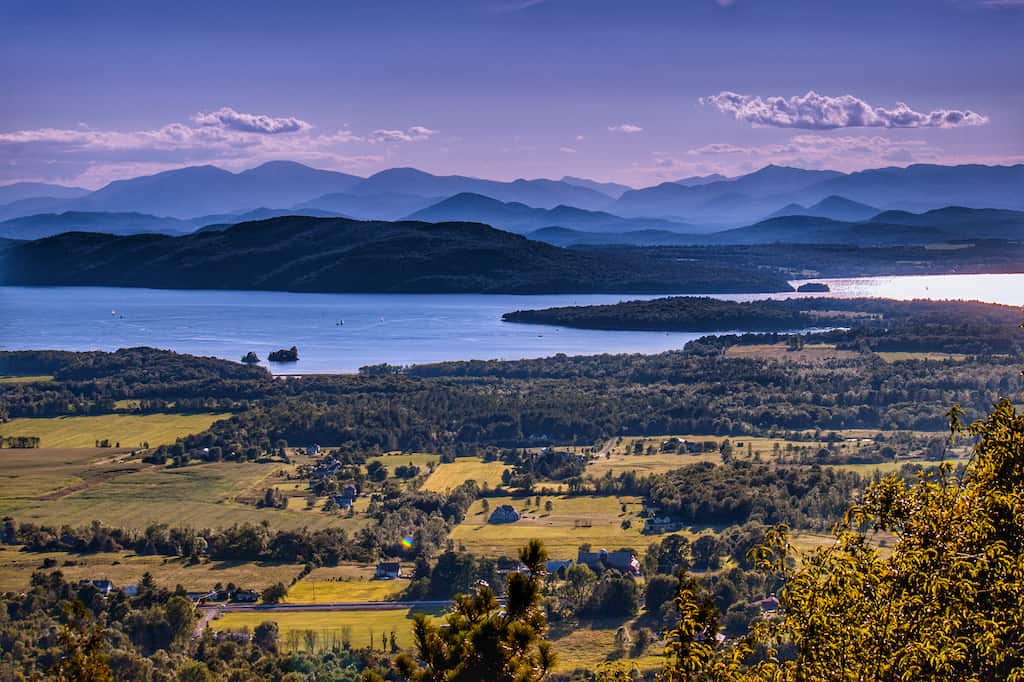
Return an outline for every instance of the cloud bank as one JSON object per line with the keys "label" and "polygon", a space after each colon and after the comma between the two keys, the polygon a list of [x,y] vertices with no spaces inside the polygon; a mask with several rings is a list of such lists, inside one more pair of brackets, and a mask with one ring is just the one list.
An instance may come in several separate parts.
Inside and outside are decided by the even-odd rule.
{"label": "cloud bank", "polygon": [[[0,132],[0,157],[9,161],[0,171],[0,181],[28,178],[72,183],[95,187],[115,179],[187,165],[214,163],[228,168],[245,167],[268,160],[286,158],[344,170],[356,170],[383,160],[368,151],[377,143],[399,144],[429,140],[437,131],[418,125],[396,130],[380,129],[361,135],[347,129],[325,132],[314,131],[314,125],[294,116],[277,117],[236,111],[229,106],[212,111],[196,113],[185,122],[173,122],[155,129],[130,131],[96,130],[84,125],[72,129],[46,128]],[[367,154],[351,154],[351,145],[362,145]]]}
{"label": "cloud bank", "polygon": [[818,130],[859,127],[904,128],[947,128],[983,125],[990,120],[985,116],[969,110],[937,110],[921,113],[901,102],[891,109],[876,107],[852,95],[828,96],[811,91],[802,96],[784,97],[763,97],[723,91],[718,94],[700,99],[701,104],[714,106],[721,112],[731,114],[738,120],[761,126]]}

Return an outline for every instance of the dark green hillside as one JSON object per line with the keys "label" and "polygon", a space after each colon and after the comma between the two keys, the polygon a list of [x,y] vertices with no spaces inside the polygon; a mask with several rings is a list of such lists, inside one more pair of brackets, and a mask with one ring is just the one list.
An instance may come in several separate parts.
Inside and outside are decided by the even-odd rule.
{"label": "dark green hillside", "polygon": [[291,216],[239,224],[226,230],[173,237],[158,235],[114,236],[74,232],[0,249],[0,283],[11,285],[113,286],[197,289],[277,290],[307,292],[501,293],[787,291],[791,289],[783,276],[755,270],[652,259],[641,254],[587,253],[565,250],[475,223],[363,222],[344,219]]}

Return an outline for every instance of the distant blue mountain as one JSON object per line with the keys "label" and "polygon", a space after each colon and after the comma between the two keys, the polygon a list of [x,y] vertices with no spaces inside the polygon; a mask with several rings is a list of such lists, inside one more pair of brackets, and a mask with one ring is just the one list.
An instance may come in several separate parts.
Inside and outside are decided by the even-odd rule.
{"label": "distant blue mountain", "polygon": [[571,176],[563,176],[560,181],[568,184],[586,188],[596,191],[616,199],[625,192],[634,188],[622,184],[611,182],[598,182],[593,180]]}
{"label": "distant blue mountain", "polygon": [[457,175],[437,176],[412,168],[395,168],[380,172],[357,184],[349,193],[362,195],[391,193],[417,195],[425,197],[448,197],[463,193],[475,193],[505,202],[516,202],[539,208],[552,208],[559,205],[568,205],[591,210],[601,210],[614,202],[610,197],[594,190],[559,181],[542,179],[530,180],[521,179],[510,182],[487,180]]}
{"label": "distant blue mountain", "polygon": [[836,220],[853,222],[870,219],[880,212],[878,208],[850,200],[840,196],[832,195],[809,207],[805,207],[799,204],[790,204],[769,216],[768,218],[797,215],[824,217]]}
{"label": "distant blue mountain", "polygon": [[0,186],[0,204],[8,204],[12,202],[36,198],[70,199],[79,197],[89,193],[89,190],[83,188],[35,182],[20,182],[12,184]]}
{"label": "distant blue mountain", "polygon": [[524,233],[544,227],[557,226],[593,232],[621,232],[645,229],[656,229],[680,232],[693,231],[693,226],[684,223],[644,218],[627,219],[606,212],[590,211],[569,206],[558,206],[552,209],[537,208],[516,202],[502,202],[486,196],[470,193],[461,193],[409,215],[407,219],[431,222],[478,222],[509,231]]}
{"label": "distant blue mountain", "polygon": [[355,194],[342,192],[323,195],[297,205],[295,209],[315,209],[335,212],[358,219],[395,220],[440,201],[444,197],[427,197],[414,194],[391,192],[376,194]]}

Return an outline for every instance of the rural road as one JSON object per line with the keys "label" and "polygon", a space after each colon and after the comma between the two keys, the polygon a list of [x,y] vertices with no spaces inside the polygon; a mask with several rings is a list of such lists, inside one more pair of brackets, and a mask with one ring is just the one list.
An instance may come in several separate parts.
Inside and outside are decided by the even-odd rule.
{"label": "rural road", "polygon": [[597,451],[595,456],[599,458],[607,455],[613,448],[618,441],[618,437],[613,437],[605,442],[601,449]]}

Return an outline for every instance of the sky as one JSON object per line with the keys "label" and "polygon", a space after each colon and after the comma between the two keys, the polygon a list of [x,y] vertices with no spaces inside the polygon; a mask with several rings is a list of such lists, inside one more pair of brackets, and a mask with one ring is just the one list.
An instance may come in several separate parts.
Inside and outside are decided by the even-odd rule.
{"label": "sky", "polygon": [[97,188],[113,180],[189,165],[213,164],[236,171],[278,158],[363,175],[396,166],[506,180],[571,175],[641,186],[708,173],[744,174],[770,163],[847,171],[913,163],[1019,163],[1024,153],[1024,0],[450,0],[145,2],[5,0],[0,18],[0,182],[41,181]]}

